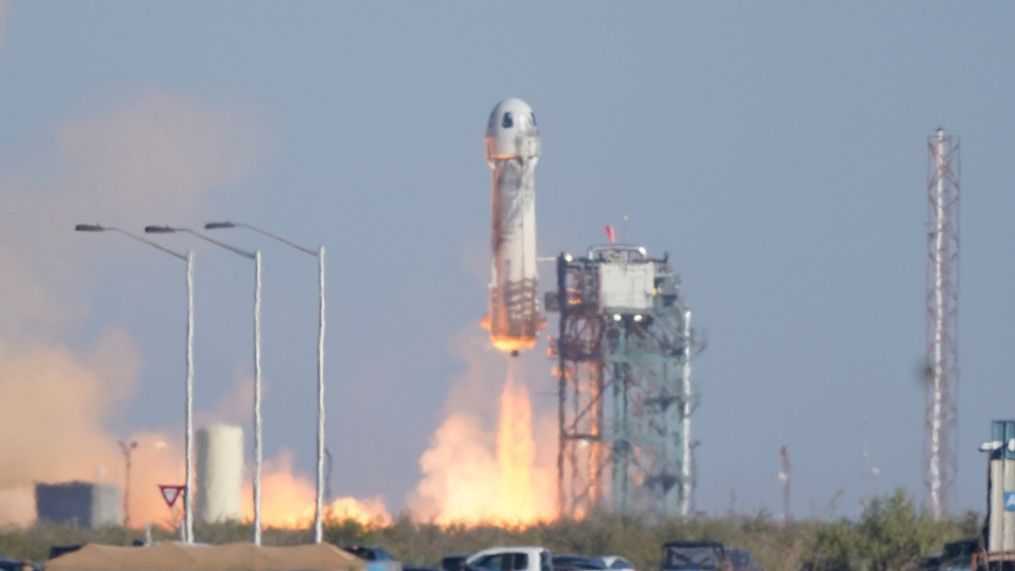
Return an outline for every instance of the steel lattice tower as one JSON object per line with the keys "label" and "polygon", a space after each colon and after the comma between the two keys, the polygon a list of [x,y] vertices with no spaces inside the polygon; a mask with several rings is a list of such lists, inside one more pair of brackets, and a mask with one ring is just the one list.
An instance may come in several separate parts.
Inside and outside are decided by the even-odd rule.
{"label": "steel lattice tower", "polygon": [[690,314],[680,294],[680,279],[671,269],[667,259],[649,259],[644,248],[612,245],[591,249],[584,259],[562,254],[557,259],[557,291],[547,295],[547,310],[560,312],[558,336],[551,340],[551,356],[556,356],[559,406],[558,494],[559,510],[562,517],[578,517],[599,510],[623,513],[675,516],[688,514],[693,488],[689,433],[694,400],[690,380],[691,337]]}
{"label": "steel lattice tower", "polygon": [[960,170],[959,137],[947,134],[940,128],[928,138],[929,167],[927,184],[929,213],[927,277],[926,281],[927,369],[926,389],[927,459],[927,481],[931,512],[936,519],[948,513],[956,471],[958,381],[959,224]]}

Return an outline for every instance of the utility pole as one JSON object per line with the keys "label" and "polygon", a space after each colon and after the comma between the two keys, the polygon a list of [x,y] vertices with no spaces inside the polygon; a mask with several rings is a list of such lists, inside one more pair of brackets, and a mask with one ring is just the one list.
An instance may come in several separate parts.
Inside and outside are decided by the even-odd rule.
{"label": "utility pole", "polygon": [[[190,251],[183,253],[172,250],[146,238],[120,228],[95,224],[77,224],[74,231],[95,233],[102,232],[114,232],[148,245],[185,262],[186,266],[186,296],[187,304],[186,327],[186,354],[184,411],[185,411],[184,427],[185,485],[183,526],[181,524],[181,540],[185,543],[193,543],[192,493],[193,465],[192,432],[193,410],[193,380],[194,376],[193,365],[194,315],[194,270],[195,254]],[[124,491],[124,502],[126,506],[128,485]],[[127,470],[129,475],[130,461],[128,455],[127,462]],[[128,518],[125,513],[125,523]],[[132,447],[137,447],[134,442]]]}
{"label": "utility pole", "polygon": [[[248,229],[283,243],[304,253],[316,257],[318,264],[318,318],[317,341],[317,367],[316,386],[317,390],[316,479],[314,530],[314,543],[321,543],[323,539],[325,460],[326,451],[325,444],[325,386],[324,371],[326,322],[325,317],[325,246],[311,247],[305,246],[262,228],[246,223],[230,221],[217,221],[204,224],[205,230],[229,229],[238,227]],[[331,461],[329,456],[329,467]]]}
{"label": "utility pole", "polygon": [[[260,547],[262,538],[261,479],[263,458],[262,445],[262,410],[261,335],[261,292],[262,258],[260,250],[250,252],[212,238],[188,228],[153,225],[145,226],[145,232],[153,234],[187,233],[254,262],[253,336],[254,378],[253,413],[254,423],[253,526],[253,543]],[[184,523],[186,542],[191,543],[193,539],[192,489],[192,477],[188,464],[186,493],[184,497],[185,513]],[[191,450],[191,425],[188,420],[187,439],[188,459],[192,457]],[[192,255],[188,259],[188,292],[192,283]],[[188,395],[188,418],[190,418],[190,409],[192,398]],[[188,325],[188,339],[192,338],[192,325]],[[188,351],[188,366],[192,365],[192,354]],[[189,301],[192,316],[192,296],[189,296]]]}
{"label": "utility pole", "polygon": [[130,523],[129,500],[131,477],[132,457],[132,451],[138,447],[138,441],[128,441],[130,442],[119,441],[118,443],[125,460],[125,474],[123,494],[123,522],[124,527],[129,529]]}

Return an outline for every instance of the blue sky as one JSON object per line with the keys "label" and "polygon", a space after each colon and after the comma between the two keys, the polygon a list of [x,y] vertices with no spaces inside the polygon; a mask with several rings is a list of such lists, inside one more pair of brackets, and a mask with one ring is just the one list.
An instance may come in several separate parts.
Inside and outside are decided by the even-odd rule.
{"label": "blue sky", "polygon": [[[630,217],[626,239],[670,254],[709,346],[694,369],[702,399],[694,424],[700,438],[698,507],[707,511],[779,509],[778,448],[791,447],[796,515],[825,514],[840,490],[839,512],[852,513],[859,496],[905,486],[922,495],[923,396],[915,375],[923,351],[927,137],[939,125],[962,137],[961,365],[958,508],[981,508],[984,461],[974,449],[987,435],[989,419],[1015,417],[1008,353],[1015,307],[1008,285],[1014,282],[1014,157],[1015,5],[1008,2],[690,2],[566,3],[403,2],[11,3],[5,7],[0,48],[0,174],[33,190],[35,206],[22,212],[9,191],[0,225],[30,227],[32,239],[7,239],[6,253],[22,261],[68,321],[54,328],[29,311],[6,324],[5,335],[26,342],[60,343],[84,352],[109,328],[123,328],[136,345],[140,367],[132,396],[106,420],[115,434],[157,425],[180,429],[181,275],[174,263],[122,240],[75,235],[65,221],[101,222],[137,229],[153,222],[193,226],[218,217],[245,220],[329,249],[328,438],[340,463],[333,482],[337,494],[383,495],[397,511],[419,477],[418,458],[444,414],[448,391],[465,366],[453,340],[479,333],[488,269],[489,173],[481,152],[486,115],[499,98],[527,99],[539,117],[544,146],[536,181],[539,252],[579,251],[603,240],[602,225]],[[265,251],[266,452],[291,449],[304,473],[313,466],[314,261],[235,232],[226,238]],[[225,407],[249,369],[249,264],[182,238],[166,244],[198,250],[197,404],[207,418]],[[150,172],[144,148],[101,138],[136,117],[157,124],[137,130],[138,140],[199,141]],[[537,374],[529,380],[538,410],[553,408],[549,365],[538,352],[523,357]],[[865,422],[879,476],[863,478],[861,454]],[[102,194],[108,179],[138,190]],[[491,399],[503,377],[491,375]]]}

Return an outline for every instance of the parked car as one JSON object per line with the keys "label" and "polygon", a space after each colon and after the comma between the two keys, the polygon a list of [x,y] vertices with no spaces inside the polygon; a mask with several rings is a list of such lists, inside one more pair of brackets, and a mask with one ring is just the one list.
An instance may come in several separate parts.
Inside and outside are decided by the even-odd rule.
{"label": "parked car", "polygon": [[41,564],[28,561],[12,559],[0,555],[0,571],[23,571],[30,569],[33,571],[41,571],[43,568]]}
{"label": "parked car", "polygon": [[558,555],[552,557],[553,571],[605,571],[607,567],[604,561],[597,557],[589,557],[577,555]]}
{"label": "parked car", "polygon": [[599,558],[610,571],[638,571],[634,568],[633,564],[621,556],[610,555],[608,556],[600,556]]}
{"label": "parked car", "polygon": [[469,556],[466,554],[450,554],[442,558],[440,562],[440,568],[444,571],[460,571],[463,569],[466,560]]}
{"label": "parked car", "polygon": [[544,548],[530,546],[528,547],[495,547],[478,552],[468,557],[466,563],[467,571],[554,571],[551,553]]}
{"label": "parked car", "polygon": [[746,549],[732,548],[727,552],[727,557],[731,566],[734,571],[761,571],[761,567],[754,558],[752,553]]}
{"label": "parked car", "polygon": [[966,539],[968,540],[957,541],[946,543],[940,558],[939,566],[935,568],[938,571],[966,571],[971,569],[973,554],[979,550],[979,543],[977,539]]}
{"label": "parked car", "polygon": [[722,543],[713,541],[673,541],[663,544],[660,571],[728,571],[732,569],[727,557],[725,549]]}
{"label": "parked car", "polygon": [[367,546],[352,545],[342,547],[342,549],[367,562],[365,571],[402,571],[402,564],[393,558],[389,552],[383,548]]}
{"label": "parked car", "polygon": [[808,560],[803,562],[800,571],[850,571],[850,568],[840,562],[822,557]]}

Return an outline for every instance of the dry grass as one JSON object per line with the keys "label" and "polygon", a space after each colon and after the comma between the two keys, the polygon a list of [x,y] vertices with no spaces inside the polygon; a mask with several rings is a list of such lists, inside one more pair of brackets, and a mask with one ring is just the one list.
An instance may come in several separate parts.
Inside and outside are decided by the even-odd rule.
{"label": "dry grass", "polygon": [[[733,547],[749,549],[767,570],[796,570],[807,560],[818,559],[838,568],[875,569],[904,568],[925,555],[939,551],[943,542],[975,535],[980,520],[973,514],[947,522],[933,522],[917,509],[905,493],[899,493],[872,501],[857,521],[800,521],[781,524],[764,514],[650,522],[641,519],[615,516],[590,517],[583,521],[560,521],[522,529],[454,526],[448,527],[416,523],[404,517],[385,528],[366,528],[353,522],[330,522],[325,529],[325,540],[336,545],[358,544],[383,546],[401,561],[433,565],[445,554],[474,552],[493,545],[542,545],[555,553],[620,554],[632,561],[641,570],[657,569],[662,542],[679,539],[714,539]],[[0,530],[0,553],[13,558],[45,560],[51,546],[91,542],[126,546],[143,536],[143,531],[120,528],[85,530],[67,526],[39,525],[30,528]],[[198,540],[209,544],[249,541],[252,529],[247,524],[199,525],[195,534]],[[312,539],[309,530],[268,529],[264,534],[264,544],[272,545],[307,543]],[[156,540],[175,540],[175,534],[157,527],[152,534]]]}

